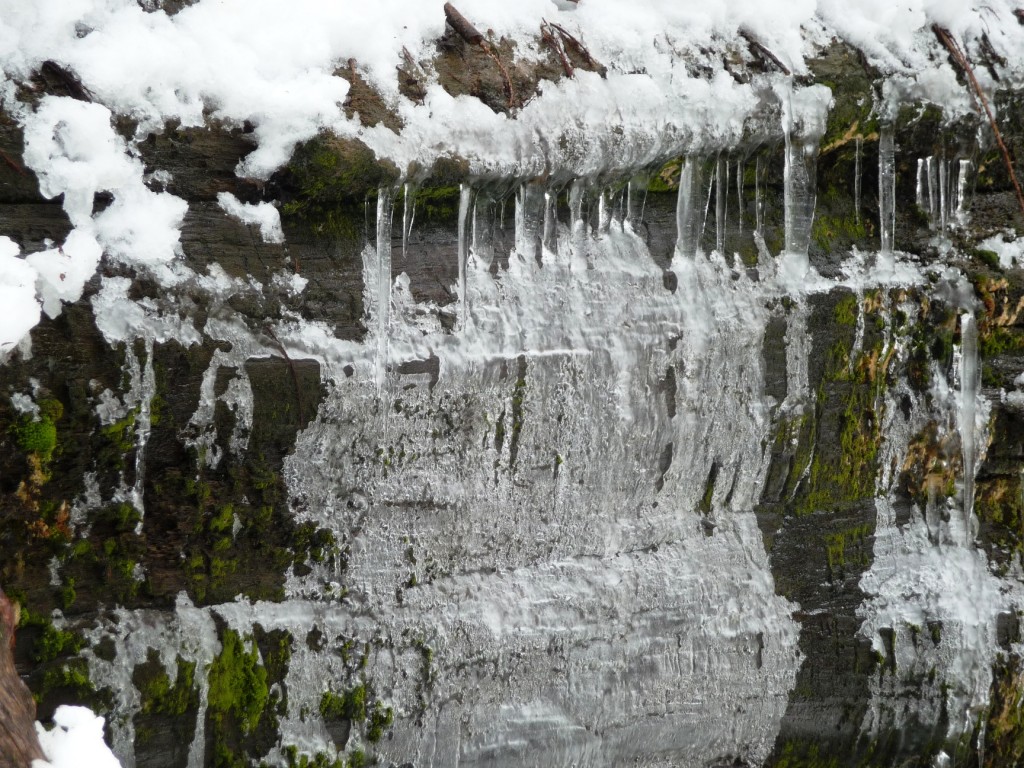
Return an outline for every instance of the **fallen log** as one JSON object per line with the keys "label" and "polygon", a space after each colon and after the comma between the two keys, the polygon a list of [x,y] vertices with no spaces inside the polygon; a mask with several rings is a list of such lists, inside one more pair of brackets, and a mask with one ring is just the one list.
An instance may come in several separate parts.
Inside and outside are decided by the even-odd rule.
{"label": "fallen log", "polygon": [[36,707],[30,692],[18,674],[13,659],[14,636],[17,623],[18,607],[0,590],[0,765],[21,768],[28,768],[34,759],[44,759],[35,728]]}

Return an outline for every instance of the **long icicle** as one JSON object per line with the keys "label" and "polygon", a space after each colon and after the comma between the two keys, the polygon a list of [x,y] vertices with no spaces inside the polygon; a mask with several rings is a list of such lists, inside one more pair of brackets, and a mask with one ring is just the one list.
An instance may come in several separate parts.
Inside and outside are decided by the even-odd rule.
{"label": "long icicle", "polygon": [[470,241],[468,229],[469,213],[472,201],[472,188],[463,182],[460,186],[460,203],[458,221],[458,269],[460,313],[462,329],[468,328],[469,316],[468,278],[467,273]]}
{"label": "long icicle", "polygon": [[377,339],[376,376],[378,389],[383,385],[386,373],[389,337],[391,300],[391,242],[393,201],[394,193],[392,189],[381,187],[378,193],[376,230],[377,272],[376,329]]}

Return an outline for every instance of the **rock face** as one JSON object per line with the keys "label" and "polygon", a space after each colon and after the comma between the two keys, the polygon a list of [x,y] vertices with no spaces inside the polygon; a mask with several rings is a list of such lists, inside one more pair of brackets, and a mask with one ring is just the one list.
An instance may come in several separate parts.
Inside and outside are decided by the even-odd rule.
{"label": "rock face", "polygon": [[[253,145],[243,127],[171,128],[137,142],[146,171],[167,170],[167,188],[188,201],[176,282],[105,260],[82,298],[34,329],[31,342],[0,366],[0,581],[23,607],[15,661],[46,719],[60,703],[86,703],[106,716],[111,744],[125,766],[379,765],[781,765],[1012,764],[1021,759],[1024,455],[1022,228],[998,160],[974,120],[951,121],[917,101],[880,125],[874,77],[849,46],[826,47],[798,88],[766,100],[738,139],[669,153],[654,166],[574,177],[568,167],[498,179],[449,156],[413,173],[379,159],[360,141],[323,135],[298,148],[289,165],[264,183],[236,178],[234,168]],[[26,253],[65,237],[71,226],[60,205],[41,197],[31,172],[0,163],[0,222]],[[487,56],[449,34],[439,42],[434,74],[441,85],[517,117]],[[283,212],[284,243],[269,243],[217,206],[224,191],[248,203],[275,200]],[[352,66],[352,109],[370,125],[402,126]],[[520,97],[563,68],[553,48],[534,71],[520,61],[509,75]],[[1009,144],[1024,152],[1020,101],[1012,91],[998,97]],[[24,152],[18,124],[0,119],[0,151],[13,160]],[[774,65],[749,53],[731,65],[737,78]],[[428,74],[408,61],[401,87],[415,96]],[[569,45],[570,69],[600,68]],[[803,103],[802,122],[779,117]]]}

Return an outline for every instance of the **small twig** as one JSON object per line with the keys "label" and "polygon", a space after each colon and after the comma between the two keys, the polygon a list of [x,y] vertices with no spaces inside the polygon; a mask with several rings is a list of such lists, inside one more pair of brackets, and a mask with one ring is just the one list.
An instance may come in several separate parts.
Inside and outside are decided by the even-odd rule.
{"label": "small twig", "polygon": [[9,166],[20,175],[24,176],[28,175],[24,169],[4,151],[0,148],[0,156],[5,162]]}
{"label": "small twig", "polygon": [[289,366],[295,387],[298,416],[298,420],[300,425],[304,422],[303,406],[300,383],[296,368],[294,362],[290,357],[281,341],[278,338],[269,324],[264,325],[264,330],[271,338],[275,343]]}
{"label": "small twig", "polygon": [[935,23],[933,30],[940,42],[946,47],[954,61],[965,73],[976,96],[984,109],[1010,176],[1022,214],[1024,214],[1024,196],[1013,167],[1013,163],[1008,149],[1003,140],[988,101],[977,79],[966,55],[950,32]]}
{"label": "small twig", "polygon": [[511,110],[517,102],[516,96],[510,75],[506,68],[502,63],[496,53],[486,41],[482,41],[480,46],[484,52],[490,56],[497,66],[502,76],[508,102],[508,106]]}
{"label": "small twig", "polygon": [[583,43],[577,38],[560,25],[555,23],[549,23],[549,26],[557,31],[562,39],[563,43],[567,45],[584,60],[587,65],[596,71],[604,69],[591,55],[589,51]]}
{"label": "small twig", "polygon": [[551,32],[551,28],[547,21],[542,19],[541,30],[541,38],[555,53],[559,58],[566,76],[572,78],[574,75],[574,70],[571,63],[566,55],[563,45],[559,42]]}
{"label": "small twig", "polygon": [[1020,24],[1024,25],[1024,9],[1015,9],[1013,12],[1017,18]]}
{"label": "small twig", "polygon": [[739,34],[747,41],[749,45],[759,56],[768,60],[773,64],[787,76],[792,74],[789,68],[770,50],[762,43],[746,30],[740,29]]}

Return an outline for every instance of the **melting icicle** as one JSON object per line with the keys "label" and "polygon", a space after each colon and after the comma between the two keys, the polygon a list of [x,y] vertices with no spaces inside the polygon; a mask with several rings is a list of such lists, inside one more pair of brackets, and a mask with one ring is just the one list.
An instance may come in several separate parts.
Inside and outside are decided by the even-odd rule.
{"label": "melting icicle", "polygon": [[469,211],[472,201],[472,190],[468,184],[460,184],[460,201],[458,223],[458,269],[460,313],[462,328],[466,329],[469,321],[467,279],[469,248],[469,233],[467,229]]}
{"label": "melting icicle", "polygon": [[938,161],[939,177],[939,213],[940,231],[945,233],[947,226],[947,208],[948,161],[944,160]]}
{"label": "melting icicle", "polygon": [[855,222],[859,224],[860,220],[862,180],[862,137],[855,137],[855,159],[854,182],[854,206]]}
{"label": "melting icicle", "polygon": [[527,262],[542,264],[542,246],[546,190],[541,184],[529,183],[521,185],[516,196],[515,248],[517,253]]}
{"label": "melting icicle", "polygon": [[938,217],[938,180],[937,159],[934,155],[928,157],[926,163],[928,199],[928,209],[932,224],[934,230]]}
{"label": "melting icicle", "polygon": [[608,195],[607,190],[602,189],[599,194],[598,199],[598,233],[605,234],[609,232],[611,218],[609,208]]}
{"label": "melting icicle", "polygon": [[925,206],[925,191],[927,180],[927,173],[925,169],[925,158],[918,158],[918,186],[915,190],[914,200],[918,203],[919,210],[925,211],[929,210]]}
{"label": "melting icicle", "polygon": [[698,251],[702,231],[698,215],[697,202],[702,191],[700,162],[695,156],[687,156],[684,161],[681,171],[676,211],[677,227],[677,240],[676,251],[683,256],[694,257]]}
{"label": "melting icicle", "polygon": [[882,126],[879,145],[879,223],[881,254],[888,255],[892,253],[894,245],[895,207],[895,186],[896,182],[895,165],[895,151],[894,132],[891,124]]}
{"label": "melting icicle", "polygon": [[966,215],[965,202],[968,176],[971,169],[971,161],[968,159],[960,159],[958,167],[958,176],[955,203],[955,218],[958,224],[962,226],[966,223]]}
{"label": "melting icicle", "polygon": [[958,427],[961,439],[964,475],[964,490],[963,499],[965,519],[969,522],[973,513],[975,464],[976,459],[975,420],[976,401],[978,386],[978,347],[977,328],[973,314],[966,312],[961,316],[961,348],[960,371],[961,404]]}
{"label": "melting icicle", "polygon": [[391,299],[391,240],[393,201],[394,193],[392,189],[381,187],[378,192],[376,232],[377,279],[376,318],[377,351],[376,360],[376,379],[378,387],[382,386],[385,377],[388,351]]}
{"label": "melting icicle", "polygon": [[728,177],[728,159],[721,155],[716,162],[715,183],[716,243],[716,250],[722,255],[725,251],[725,234],[727,223],[727,199]]}
{"label": "melting icicle", "polygon": [[649,181],[649,177],[645,174],[638,174],[630,179],[627,188],[625,223],[630,229],[634,230],[643,223]]}
{"label": "melting icicle", "polygon": [[739,236],[742,236],[744,223],[744,193],[743,184],[744,166],[742,160],[737,160],[736,167],[736,187],[738,207],[737,227]]}
{"label": "melting icicle", "polygon": [[556,195],[549,191],[545,191],[544,196],[544,213],[542,245],[545,250],[551,253],[557,253],[557,228],[556,207],[557,199]]}
{"label": "melting icicle", "polygon": [[403,207],[402,230],[402,255],[404,260],[407,255],[408,240],[411,234],[415,215],[415,197],[418,190],[418,186],[410,183],[405,183],[403,187]]}
{"label": "melting icicle", "polygon": [[479,193],[474,197],[472,223],[471,251],[474,257],[485,269],[490,269],[494,254],[493,232],[494,218],[493,201],[486,194]]}
{"label": "melting icicle", "polygon": [[570,218],[571,230],[574,237],[582,235],[584,231],[584,223],[582,215],[582,204],[586,186],[585,182],[581,179],[575,179],[571,186],[569,196]]}
{"label": "melting icicle", "polygon": [[755,232],[763,237],[763,203],[760,184],[762,172],[762,159],[759,154],[755,163]]}
{"label": "melting icicle", "polygon": [[784,203],[785,253],[791,257],[792,274],[805,273],[809,267],[808,252],[816,201],[815,182],[815,167],[818,143],[799,140],[786,129],[785,134]]}

